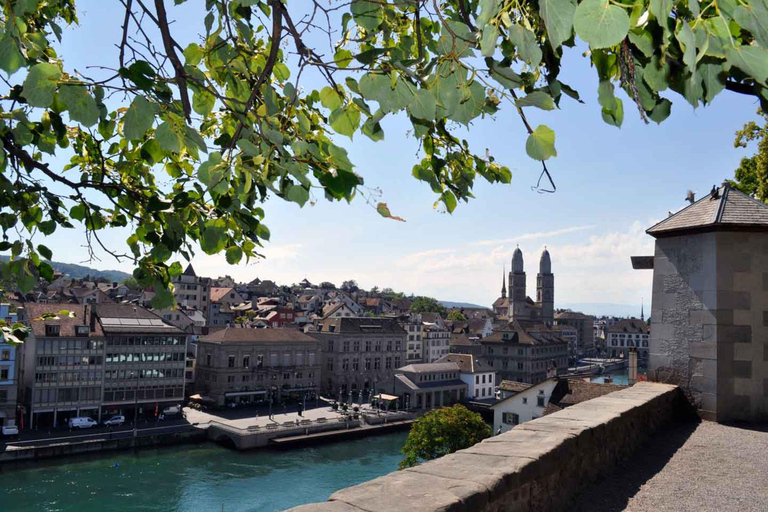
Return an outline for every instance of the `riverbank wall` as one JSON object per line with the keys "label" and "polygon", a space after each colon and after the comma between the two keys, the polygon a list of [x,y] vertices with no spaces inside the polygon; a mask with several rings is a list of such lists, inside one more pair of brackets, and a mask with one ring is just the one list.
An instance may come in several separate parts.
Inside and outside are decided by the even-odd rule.
{"label": "riverbank wall", "polygon": [[73,442],[52,443],[47,445],[27,446],[22,447],[10,445],[0,455],[0,467],[12,466],[16,464],[25,464],[39,460],[69,457],[100,452],[121,451],[187,444],[201,443],[207,441],[207,434],[205,430],[196,428],[190,430],[168,433],[162,433],[135,437],[130,437],[115,439],[98,439]]}

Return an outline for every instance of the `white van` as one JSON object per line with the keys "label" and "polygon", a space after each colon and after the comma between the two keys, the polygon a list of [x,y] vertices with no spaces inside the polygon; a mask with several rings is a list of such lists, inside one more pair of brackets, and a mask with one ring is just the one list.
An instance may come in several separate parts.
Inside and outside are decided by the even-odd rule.
{"label": "white van", "polygon": [[98,425],[98,423],[93,419],[89,417],[75,417],[68,420],[68,424],[69,428],[74,429],[90,428]]}

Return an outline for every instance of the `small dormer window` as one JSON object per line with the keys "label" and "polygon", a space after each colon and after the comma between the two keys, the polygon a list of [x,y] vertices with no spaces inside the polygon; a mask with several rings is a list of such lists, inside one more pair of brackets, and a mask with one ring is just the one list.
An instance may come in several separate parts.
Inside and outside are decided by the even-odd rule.
{"label": "small dormer window", "polygon": [[78,325],[75,330],[76,332],[76,336],[88,336],[90,332],[90,329],[88,325]]}
{"label": "small dormer window", "polygon": [[59,336],[60,332],[60,325],[56,324],[47,324],[45,327],[45,332],[46,336]]}

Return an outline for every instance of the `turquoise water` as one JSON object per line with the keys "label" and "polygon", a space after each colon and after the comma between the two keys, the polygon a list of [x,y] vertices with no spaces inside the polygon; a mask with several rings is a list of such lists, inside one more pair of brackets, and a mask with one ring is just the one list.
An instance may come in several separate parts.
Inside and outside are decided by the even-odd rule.
{"label": "turquoise water", "polygon": [[4,512],[22,511],[133,511],[236,512],[277,511],[307,503],[326,500],[334,491],[369,480],[395,470],[402,457],[400,450],[408,433],[403,432],[332,444],[281,451],[267,451],[237,452],[209,444],[120,453],[53,464],[47,463],[22,469],[6,469],[0,472],[0,510]]}

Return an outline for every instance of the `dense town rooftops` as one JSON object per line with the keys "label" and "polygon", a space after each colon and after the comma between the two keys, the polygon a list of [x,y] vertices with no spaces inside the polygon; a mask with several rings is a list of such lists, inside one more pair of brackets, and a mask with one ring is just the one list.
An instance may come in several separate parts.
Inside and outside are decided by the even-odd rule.
{"label": "dense town rooftops", "polygon": [[479,339],[475,337],[471,337],[469,334],[457,333],[451,333],[450,344],[452,346],[474,346],[479,345]]}
{"label": "dense town rooftops", "polygon": [[580,312],[566,311],[559,311],[561,312],[556,312],[554,316],[555,320],[592,320],[591,316],[584,314]]}
{"label": "dense town rooftops", "polygon": [[517,394],[533,386],[532,384],[507,380],[503,380],[499,385],[500,390],[509,392]]}
{"label": "dense town rooftops", "polygon": [[383,334],[406,334],[395,318],[345,317],[339,318],[328,318],[319,323],[317,332],[324,334],[338,333]]}
{"label": "dense town rooftops", "polygon": [[626,333],[649,334],[650,330],[647,324],[643,320],[635,319],[624,319],[611,326],[606,328],[606,333]]}
{"label": "dense town rooftops", "polygon": [[[59,329],[56,337],[70,337],[77,336],[76,326],[90,326],[90,305],[59,303],[26,303],[23,307],[25,323],[30,325],[36,338],[43,338],[53,335],[45,330],[47,325],[58,325]],[[89,333],[89,337],[104,336],[100,326],[98,322]],[[58,315],[63,310],[74,313],[74,317],[66,315]],[[50,315],[51,313],[56,317],[42,319],[43,315]]]}
{"label": "dense town rooftops", "polygon": [[234,342],[243,343],[247,342],[254,343],[318,343],[317,340],[295,329],[278,328],[262,329],[245,328],[225,327],[200,338],[199,342],[230,343]]}
{"label": "dense town rooftops", "polygon": [[739,229],[749,229],[768,230],[768,205],[726,184],[720,188],[716,188],[704,197],[649,228],[646,232],[655,237],[671,236],[687,232]]}
{"label": "dense town rooftops", "polygon": [[480,340],[481,344],[519,344],[536,345],[556,343],[567,343],[558,336],[559,331],[555,331],[550,327],[543,323],[537,322],[522,322],[515,319],[492,334]]}
{"label": "dense town rooftops", "polygon": [[442,357],[435,362],[435,364],[440,363],[449,363],[456,364],[462,373],[475,373],[490,372],[495,371],[484,364],[472,355],[468,354],[449,354]]}

